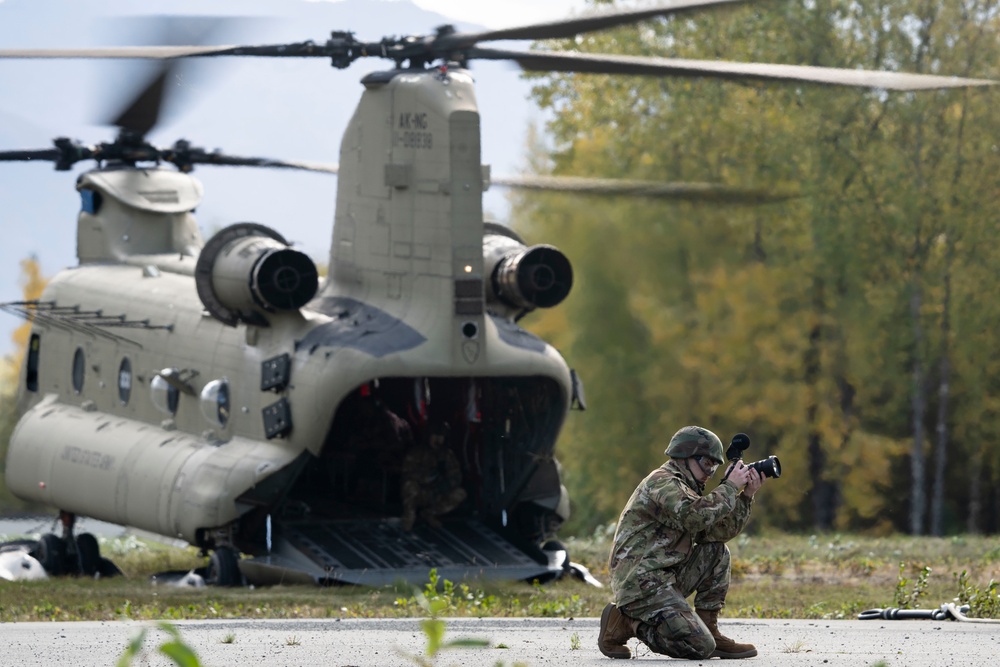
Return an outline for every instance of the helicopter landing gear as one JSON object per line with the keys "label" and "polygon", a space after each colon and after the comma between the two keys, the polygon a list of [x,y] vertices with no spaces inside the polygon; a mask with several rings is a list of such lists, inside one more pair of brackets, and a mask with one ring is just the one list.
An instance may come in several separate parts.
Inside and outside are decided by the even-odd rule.
{"label": "helicopter landing gear", "polygon": [[66,546],[64,540],[58,536],[52,533],[47,533],[40,536],[33,554],[47,573],[51,576],[57,576],[63,574],[66,557]]}
{"label": "helicopter landing gear", "polygon": [[570,560],[569,552],[565,544],[556,539],[550,539],[541,545],[541,551],[549,560],[549,564],[553,571],[545,577],[534,578],[539,584],[561,579],[567,574],[596,587],[603,587],[602,583],[595,578],[586,567]]}
{"label": "helicopter landing gear", "polygon": [[210,556],[205,584],[224,587],[233,587],[242,585],[243,579],[239,566],[239,554],[232,546],[221,546],[214,549]]}
{"label": "helicopter landing gear", "polygon": [[75,538],[76,551],[78,571],[80,575],[92,577],[100,571],[101,565],[101,558],[99,550],[99,546],[95,536],[89,533],[82,533]]}
{"label": "helicopter landing gear", "polygon": [[540,548],[542,553],[548,560],[550,571],[542,576],[534,577],[533,580],[541,584],[547,583],[561,579],[564,574],[570,572],[570,564],[568,551],[563,543],[555,539],[550,539],[543,543]]}
{"label": "helicopter landing gear", "polygon": [[60,512],[59,519],[62,525],[62,536],[52,533],[43,534],[37,541],[30,553],[41,565],[47,575],[52,576],[68,575],[72,576],[101,577],[122,575],[121,571],[115,564],[101,556],[98,541],[92,533],[84,533],[74,536],[73,529],[76,518],[74,514],[67,512]]}

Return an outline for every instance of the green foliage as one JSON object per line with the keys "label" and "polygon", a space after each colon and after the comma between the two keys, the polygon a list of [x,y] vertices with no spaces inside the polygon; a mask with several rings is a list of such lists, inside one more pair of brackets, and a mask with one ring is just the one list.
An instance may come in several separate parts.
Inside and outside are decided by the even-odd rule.
{"label": "green foliage", "polygon": [[464,582],[457,585],[450,581],[439,576],[436,569],[430,569],[429,580],[424,589],[407,598],[397,598],[394,603],[399,611],[408,612],[416,607],[425,611],[432,617],[447,614],[473,615],[481,617],[495,613],[499,605],[496,597],[479,589],[474,589]]}
{"label": "green foliage", "polygon": [[475,589],[464,583],[456,584],[439,576],[433,568],[429,575],[429,581],[422,590],[407,598],[397,597],[393,604],[398,613],[412,614],[415,609],[421,610],[431,618],[431,627],[435,618],[445,614],[462,616],[517,615],[546,617],[569,618],[586,615],[590,604],[577,593],[566,595],[554,586],[542,586],[537,580],[531,584],[530,593],[523,597],[519,595],[503,600],[480,589]]}
{"label": "green foliage", "polygon": [[985,587],[981,589],[970,582],[970,576],[966,570],[962,570],[961,573],[953,573],[959,591],[955,601],[960,605],[970,605],[968,616],[980,618],[1000,618],[1000,582],[991,579]]}
{"label": "green foliage", "polygon": [[132,664],[132,660],[139,655],[144,643],[147,632],[147,628],[143,628],[130,642],[126,650],[117,663],[117,667],[128,667]]}
{"label": "green foliage", "polygon": [[429,667],[433,664],[432,660],[442,649],[455,648],[484,648],[489,646],[489,641],[475,638],[462,638],[445,641],[446,622],[438,617],[443,613],[457,609],[460,604],[459,590],[463,596],[470,595],[468,587],[463,584],[457,589],[450,580],[440,578],[435,568],[429,571],[429,580],[422,591],[416,591],[413,597],[407,600],[396,600],[406,608],[415,602],[429,617],[421,620],[420,625],[427,641],[425,652],[427,657],[417,656],[409,656],[419,667]]}
{"label": "green foliage", "polygon": [[[556,312],[535,314],[529,326],[554,342],[587,385],[588,411],[570,419],[558,446],[575,512],[569,529],[582,535],[615,519],[637,482],[661,460],[666,441],[678,427],[697,422],[720,433],[749,432],[755,443],[748,456],[780,455],[786,474],[757,495],[754,528],[861,530],[880,535],[911,528],[899,498],[930,497],[931,473],[915,476],[909,463],[930,456],[929,434],[945,434],[945,456],[927,460],[929,472],[940,466],[944,487],[938,512],[948,533],[966,530],[965,517],[992,531],[1000,527],[986,507],[989,489],[1000,483],[1000,450],[987,446],[1000,435],[1000,302],[982,297],[995,291],[1000,269],[1000,231],[993,202],[998,195],[1000,108],[981,90],[904,94],[814,86],[734,85],[709,80],[555,74],[535,77],[535,99],[551,113],[552,150],[534,149],[534,166],[557,174],[713,182],[778,189],[794,185],[802,198],[765,207],[590,200],[532,193],[516,199],[516,224],[534,243],[556,238],[575,266],[575,290]],[[887,0],[878,7],[836,0],[822,3],[777,3],[729,8],[597,33],[549,46],[565,50],[921,71],[998,78],[997,11],[975,10],[972,2],[939,3]]]}
{"label": "green foliage", "polygon": [[[156,649],[171,660],[179,667],[200,667],[201,663],[193,649],[184,642],[178,629],[172,624],[165,622],[160,622],[155,625],[169,636],[160,646]],[[147,634],[147,629],[143,628],[130,642],[125,652],[118,660],[117,667],[129,667],[135,658],[140,657]]]}
{"label": "green foliage", "polygon": [[[0,623],[24,621],[113,621],[125,618],[141,621],[232,619],[429,618],[428,610],[418,602],[418,593],[426,598],[443,597],[449,589],[446,617],[495,617],[520,618],[537,615],[561,618],[597,617],[609,600],[607,588],[597,588],[570,577],[539,586],[522,582],[470,582],[449,588],[435,572],[436,584],[414,591],[408,584],[375,588],[356,586],[330,588],[290,586],[220,589],[194,589],[151,585],[148,576],[154,572],[127,555],[113,560],[129,574],[115,579],[64,578],[27,582],[7,582],[0,597]],[[1000,580],[1000,552],[993,537],[970,535],[959,538],[880,537],[852,534],[793,535],[769,532],[731,540],[733,581],[727,600],[727,616],[743,618],[806,618],[823,620],[855,617],[861,610],[891,606],[901,561],[919,562],[937,572],[974,571],[976,581]],[[568,539],[576,561],[589,568],[598,579],[607,582],[606,560],[611,538],[603,529],[593,536]],[[955,582],[928,576],[922,600],[944,601],[956,598]],[[188,557],[187,550],[176,550],[178,560]]]}
{"label": "green foliage", "polygon": [[901,562],[899,566],[899,573],[894,594],[894,602],[897,607],[903,609],[913,609],[919,607],[918,602],[925,594],[927,590],[929,577],[931,573],[931,568],[927,566],[921,567],[916,579],[912,584],[912,589],[906,590],[911,583],[909,579],[904,576],[907,567],[906,563]]}
{"label": "green foliage", "polygon": [[532,594],[528,597],[525,607],[525,613],[529,616],[565,618],[573,618],[584,614],[584,606],[579,594],[573,594],[568,597],[556,594],[535,581],[532,585]]}

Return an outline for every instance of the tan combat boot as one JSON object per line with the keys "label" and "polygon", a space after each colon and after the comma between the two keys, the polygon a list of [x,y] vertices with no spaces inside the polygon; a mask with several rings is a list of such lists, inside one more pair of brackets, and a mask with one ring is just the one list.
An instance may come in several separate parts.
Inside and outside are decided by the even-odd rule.
{"label": "tan combat boot", "polygon": [[631,655],[630,650],[625,644],[630,638],[635,637],[630,619],[620,612],[614,603],[609,603],[602,612],[598,642],[598,646],[601,653],[610,658],[621,659],[629,659]]}
{"label": "tan combat boot", "polygon": [[718,628],[718,610],[712,610],[696,609],[696,613],[708,628],[716,643],[716,650],[708,657],[717,657],[725,659],[734,659],[754,657],[758,654],[755,646],[751,644],[739,643],[721,634]]}

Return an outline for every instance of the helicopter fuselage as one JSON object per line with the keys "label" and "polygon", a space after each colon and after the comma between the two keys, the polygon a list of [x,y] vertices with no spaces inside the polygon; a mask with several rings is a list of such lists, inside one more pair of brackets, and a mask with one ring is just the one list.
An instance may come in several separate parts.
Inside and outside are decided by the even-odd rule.
{"label": "helicopter fuselage", "polygon": [[366,400],[402,418],[418,443],[436,423],[448,423],[451,448],[461,462],[466,500],[452,515],[480,522],[523,546],[538,546],[568,515],[568,501],[554,456],[556,438],[576,393],[574,377],[557,351],[516,324],[514,316],[569,290],[569,267],[527,259],[517,234],[483,223],[478,111],[471,78],[464,70],[391,71],[365,77],[365,93],[343,139],[329,277],[310,300],[307,271],[279,235],[257,225],[234,225],[203,244],[191,217],[201,188],[188,174],[132,167],[93,171],[79,179],[84,204],[78,222],[80,266],[55,275],[38,304],[18,401],[22,415],[11,440],[7,464],[7,484],[16,495],[70,512],[180,538],[207,549],[228,544],[252,555],[266,555],[272,548],[272,517],[279,531],[282,518],[391,521],[400,514],[401,448],[365,435]]}

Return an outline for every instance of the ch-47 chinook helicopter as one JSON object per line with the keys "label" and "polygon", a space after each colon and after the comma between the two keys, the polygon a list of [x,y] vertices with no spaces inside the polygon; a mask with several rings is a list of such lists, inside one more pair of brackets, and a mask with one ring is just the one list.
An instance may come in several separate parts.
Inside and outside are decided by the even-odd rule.
{"label": "ch-47 chinook helicopter", "polygon": [[[907,90],[992,84],[985,80],[823,68],[482,48],[483,41],[554,39],[740,1],[692,0],[649,8],[614,11],[506,29],[463,34],[443,25],[432,34],[361,42],[350,32],[334,32],[328,41],[260,46],[130,47],[108,49],[0,50],[4,58],[320,57],[343,69],[361,57],[387,58],[394,66],[362,77],[362,97],[342,139],[328,278],[320,280],[314,263],[271,228],[252,223],[236,223],[203,242],[192,215],[202,190],[188,172],[193,164],[242,162],[182,145],[151,149],[126,121],[118,141],[91,149],[61,140],[54,149],[0,154],[1,159],[98,160],[99,167],[79,176],[78,267],[56,274],[39,301],[6,305],[34,323],[19,388],[20,418],[8,447],[7,483],[14,495],[60,509],[64,535],[44,535],[37,551],[51,568],[73,559],[89,574],[97,557],[92,538],[73,536],[73,517],[86,516],[183,539],[209,553],[209,579],[217,583],[298,581],[380,584],[400,579],[424,581],[430,567],[451,580],[474,576],[524,578],[554,576],[565,566],[543,548],[570,512],[554,448],[569,409],[585,404],[581,382],[556,350],[517,324],[525,313],[562,302],[572,286],[571,262],[551,245],[529,246],[510,229],[483,221],[482,196],[491,179],[481,160],[479,115],[469,62],[478,59],[513,61],[525,70],[787,81]],[[461,472],[464,499],[440,521],[422,522],[404,531],[402,485],[407,430],[417,442],[445,422]],[[762,195],[706,186],[665,186],[659,194],[683,198],[760,200]],[[510,180],[505,184],[554,189],[616,191],[606,183]]]}

